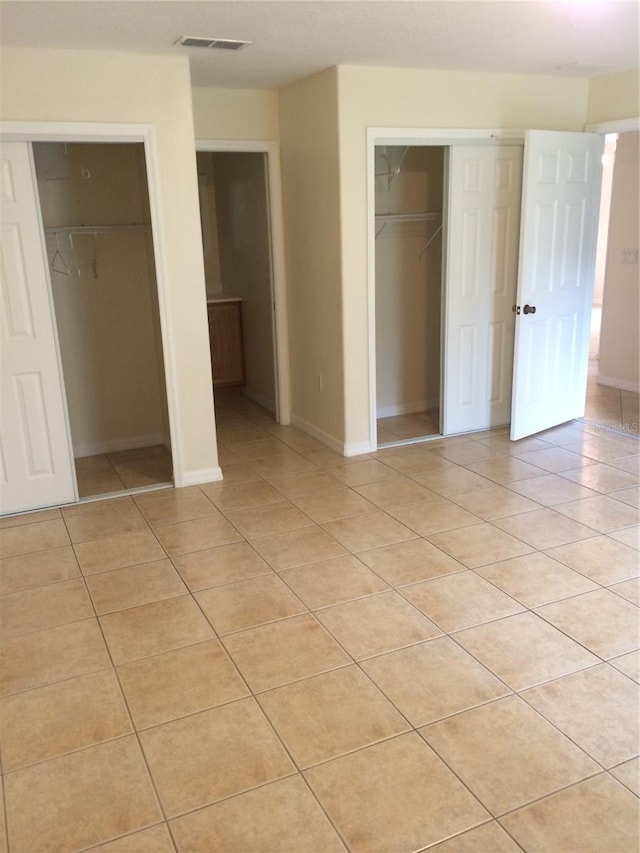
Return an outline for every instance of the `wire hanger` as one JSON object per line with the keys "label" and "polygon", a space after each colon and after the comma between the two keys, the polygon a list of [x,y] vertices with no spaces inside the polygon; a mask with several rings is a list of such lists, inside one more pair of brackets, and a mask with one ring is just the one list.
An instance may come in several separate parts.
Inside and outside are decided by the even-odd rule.
{"label": "wire hanger", "polygon": [[60,251],[58,234],[56,237],[56,248],[50,263],[50,268],[52,272],[63,275],[68,277],[71,276],[71,271]]}

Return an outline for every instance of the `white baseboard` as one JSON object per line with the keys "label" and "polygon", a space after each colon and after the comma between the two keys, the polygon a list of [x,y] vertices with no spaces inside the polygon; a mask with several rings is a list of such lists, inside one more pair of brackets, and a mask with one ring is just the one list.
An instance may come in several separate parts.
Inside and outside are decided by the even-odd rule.
{"label": "white baseboard", "polygon": [[179,474],[174,471],[174,481],[176,487],[185,487],[195,485],[200,485],[212,482],[223,481],[223,474],[221,468],[217,467],[183,472]]}
{"label": "white baseboard", "polygon": [[400,404],[394,404],[378,408],[376,412],[377,419],[433,410],[439,408],[439,400],[431,399],[417,402]]}
{"label": "white baseboard", "polygon": [[299,429],[322,443],[342,456],[349,457],[365,454],[371,452],[372,448],[369,442],[364,442],[348,444],[342,442],[310,423],[292,413],[291,418],[291,425]]}
{"label": "white baseboard", "polygon": [[345,444],[343,454],[346,457],[352,457],[370,453],[373,449],[370,442],[361,442],[357,443]]}
{"label": "white baseboard", "polygon": [[640,383],[635,383],[627,380],[608,377],[601,375],[597,375],[597,383],[603,385],[621,390],[640,393]]}
{"label": "white baseboard", "polygon": [[165,444],[165,437],[163,433],[157,433],[153,434],[119,439],[74,444],[73,449],[74,458],[78,458],[109,453],[113,453],[121,451]]}

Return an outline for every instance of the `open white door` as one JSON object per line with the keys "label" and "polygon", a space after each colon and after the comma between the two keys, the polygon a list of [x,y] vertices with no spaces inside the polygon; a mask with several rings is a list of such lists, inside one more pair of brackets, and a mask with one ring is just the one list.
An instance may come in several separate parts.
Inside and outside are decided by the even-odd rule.
{"label": "open white door", "polygon": [[525,150],[518,286],[517,291],[511,422],[511,440],[521,438],[583,415],[587,381],[591,307],[596,249],[601,177],[601,159],[604,141],[600,135],[562,132],[528,131],[525,138]]}
{"label": "open white door", "polygon": [[444,371],[443,380],[442,433],[447,434],[480,430],[508,423],[510,413],[514,326],[512,307],[516,290],[522,175],[522,145],[454,145],[450,150],[446,270]]}
{"label": "open white door", "polygon": [[75,474],[66,417],[65,400],[49,286],[47,260],[44,246],[29,143],[25,142],[3,142],[0,160],[0,282],[2,293],[0,304],[0,513],[4,514],[77,501]]}

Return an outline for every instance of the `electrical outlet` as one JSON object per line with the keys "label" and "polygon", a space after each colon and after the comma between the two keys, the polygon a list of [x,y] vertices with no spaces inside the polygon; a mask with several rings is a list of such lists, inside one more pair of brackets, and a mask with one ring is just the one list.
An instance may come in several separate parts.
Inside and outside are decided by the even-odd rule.
{"label": "electrical outlet", "polygon": [[624,264],[638,265],[638,248],[634,249],[623,249],[621,255],[621,263]]}
{"label": "electrical outlet", "polygon": [[323,393],[323,378],[322,374],[318,374],[316,378],[317,380],[317,389],[319,393]]}

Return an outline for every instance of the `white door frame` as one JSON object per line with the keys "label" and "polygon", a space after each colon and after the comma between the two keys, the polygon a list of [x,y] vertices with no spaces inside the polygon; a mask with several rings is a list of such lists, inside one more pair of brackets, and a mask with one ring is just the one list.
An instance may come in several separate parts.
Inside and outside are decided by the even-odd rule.
{"label": "white door frame", "polygon": [[290,371],[285,261],[284,221],[282,199],[280,157],[280,144],[272,141],[255,141],[208,139],[196,139],[196,152],[238,153],[266,153],[267,161],[268,193],[268,210],[270,241],[270,251],[272,262],[271,291],[274,319],[274,353],[276,408],[276,420],[283,425],[290,425],[291,417]]}
{"label": "white door frame", "polygon": [[[377,450],[376,385],[375,286],[375,148],[382,145],[433,146],[446,147],[451,145],[508,142],[524,143],[524,130],[400,128],[368,127],[367,132],[367,214],[368,246],[367,269],[369,363],[369,452]],[[445,311],[445,299],[442,299],[442,311]],[[442,271],[444,276],[446,281],[446,271]]]}
{"label": "white door frame", "polygon": [[174,365],[173,348],[169,321],[169,293],[163,222],[159,197],[159,170],[155,126],[147,124],[136,124],[72,122],[19,122],[5,121],[0,123],[0,143],[4,141],[91,143],[140,143],[144,145],[156,279],[157,285],[167,402],[174,482],[179,485],[185,481]]}

